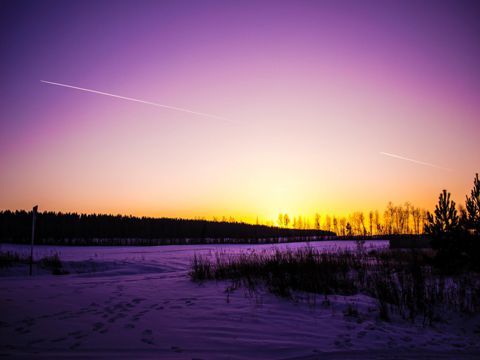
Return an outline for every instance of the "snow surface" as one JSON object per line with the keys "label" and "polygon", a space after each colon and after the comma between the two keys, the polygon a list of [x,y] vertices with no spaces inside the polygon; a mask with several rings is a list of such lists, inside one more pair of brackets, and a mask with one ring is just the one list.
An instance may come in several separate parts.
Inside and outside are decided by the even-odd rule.
{"label": "snow surface", "polygon": [[[40,246],[35,249],[35,258],[58,252],[70,275],[55,276],[36,268],[33,277],[28,277],[28,267],[22,266],[0,271],[0,356],[19,358],[76,358],[242,359],[480,359],[480,320],[478,316],[446,315],[445,319],[428,328],[395,317],[390,323],[379,320],[374,299],[361,295],[347,297],[329,296],[330,305],[322,304],[323,298],[318,296],[315,307],[303,301],[295,303],[264,292],[253,296],[240,289],[228,295],[225,290],[229,282],[207,282],[200,284],[190,281],[188,274],[190,262],[194,254],[208,255],[216,252],[265,251],[276,248],[294,248],[308,245],[304,243],[272,245],[207,245],[140,247],[60,247]],[[342,247],[355,247],[354,242],[318,242],[309,244],[329,251]],[[29,246],[2,244],[0,250],[29,254]],[[353,302],[358,309],[359,316],[347,316],[344,311]],[[367,242],[365,246],[386,247],[387,242]]]}

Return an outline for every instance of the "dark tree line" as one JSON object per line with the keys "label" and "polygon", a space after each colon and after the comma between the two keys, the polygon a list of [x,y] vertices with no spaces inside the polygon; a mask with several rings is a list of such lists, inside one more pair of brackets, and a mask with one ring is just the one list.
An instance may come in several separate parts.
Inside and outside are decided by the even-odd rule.
{"label": "dark tree line", "polygon": [[345,237],[358,236],[383,236],[390,237],[393,235],[419,235],[424,233],[424,227],[426,220],[426,210],[416,207],[409,202],[397,205],[389,202],[386,207],[385,211],[382,213],[377,210],[371,210],[367,213],[360,211],[356,211],[346,216],[337,216],[328,214],[325,216],[316,213],[313,219],[300,216],[291,218],[288,213],[278,215],[277,222],[278,226],[282,227],[298,229],[315,229],[335,232],[339,236]]}
{"label": "dark tree line", "polygon": [[[44,212],[37,214],[36,231],[36,237],[39,243],[70,243],[85,244],[94,243],[93,239],[134,239],[132,244],[139,243],[143,244],[170,243],[166,242],[141,241],[141,239],[196,239],[197,244],[206,239],[230,239],[234,242],[243,239],[269,239],[289,237],[308,237],[336,235],[332,233],[320,230],[307,230],[289,229],[259,225],[252,225],[243,223],[219,222],[203,220],[190,220],[184,219],[140,217],[112,215]],[[28,243],[31,238],[32,213],[24,211],[0,211],[0,242]]]}

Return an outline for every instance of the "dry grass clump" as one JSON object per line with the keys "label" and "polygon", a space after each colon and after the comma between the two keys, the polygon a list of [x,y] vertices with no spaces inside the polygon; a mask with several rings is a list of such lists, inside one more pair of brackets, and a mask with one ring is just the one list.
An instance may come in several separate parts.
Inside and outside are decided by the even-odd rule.
{"label": "dry grass clump", "polygon": [[352,295],[360,293],[373,297],[377,300],[379,313],[382,319],[388,320],[392,311],[413,321],[420,316],[425,324],[431,324],[444,310],[452,310],[464,312],[480,312],[480,282],[479,275],[471,272],[448,277],[434,269],[431,256],[427,253],[416,251],[395,251],[389,250],[355,251],[341,250],[334,252],[323,252],[309,247],[295,250],[254,252],[237,254],[217,253],[212,257],[204,257],[195,255],[192,261],[190,275],[193,281],[216,280],[230,280],[232,283],[229,289],[236,289],[243,286],[252,291],[262,285],[275,295],[294,299],[297,292],[326,295]]}

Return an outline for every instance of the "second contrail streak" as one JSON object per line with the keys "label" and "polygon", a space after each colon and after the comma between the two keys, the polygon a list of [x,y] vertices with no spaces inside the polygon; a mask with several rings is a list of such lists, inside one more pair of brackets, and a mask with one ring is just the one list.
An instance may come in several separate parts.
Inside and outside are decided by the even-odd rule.
{"label": "second contrail streak", "polygon": [[46,84],[48,84],[68,88],[83,91],[116,98],[145,104],[149,105],[168,109],[196,115],[215,119],[233,123],[234,122],[229,119],[214,115],[177,107],[143,100],[114,94],[76,86],[60,83],[43,80],[39,81]]}
{"label": "second contrail streak", "polygon": [[380,152],[380,154],[391,157],[407,161],[422,165],[437,168],[439,169],[451,171],[452,169],[425,162],[413,159],[408,158],[398,155],[384,152]]}

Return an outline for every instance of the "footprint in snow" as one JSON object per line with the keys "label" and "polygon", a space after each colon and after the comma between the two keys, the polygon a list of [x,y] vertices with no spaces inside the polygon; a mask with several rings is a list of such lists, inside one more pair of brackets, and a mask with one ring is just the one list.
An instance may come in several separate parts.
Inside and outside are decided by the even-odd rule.
{"label": "footprint in snow", "polygon": [[367,332],[365,331],[361,331],[357,334],[357,338],[361,339],[362,338],[366,336]]}
{"label": "footprint in snow", "polygon": [[153,345],[154,341],[153,337],[153,333],[152,330],[148,329],[147,329],[142,332],[142,336],[141,341],[150,345]]}
{"label": "footprint in snow", "polygon": [[53,339],[49,342],[56,342],[54,343],[58,342],[61,342],[67,340],[67,338],[65,337],[61,337],[59,338]]}
{"label": "footprint in snow", "polygon": [[80,342],[76,342],[72,344],[69,348],[72,350],[73,350],[79,347],[81,344]]}
{"label": "footprint in snow", "polygon": [[33,345],[41,343],[45,341],[45,339],[36,339],[34,340],[33,340],[29,342],[28,341],[28,345]]}
{"label": "footprint in snow", "polygon": [[175,352],[180,353],[184,351],[180,348],[181,347],[176,346],[171,346],[171,350],[173,350]]}
{"label": "footprint in snow", "polygon": [[98,322],[94,324],[93,327],[93,331],[97,331],[104,327],[104,324],[102,322]]}
{"label": "footprint in snow", "polygon": [[22,323],[29,327],[33,326],[35,324],[35,320],[32,318],[27,318],[23,320],[22,319]]}
{"label": "footprint in snow", "polygon": [[334,342],[335,346],[339,348],[344,348],[351,347],[352,345],[350,336],[347,334],[340,334]]}
{"label": "footprint in snow", "polygon": [[25,334],[30,333],[30,330],[23,327],[19,327],[15,329],[16,332],[20,334]]}
{"label": "footprint in snow", "polygon": [[68,333],[67,335],[72,336],[74,336],[82,333],[81,332],[80,330],[76,330],[78,331],[73,331]]}

